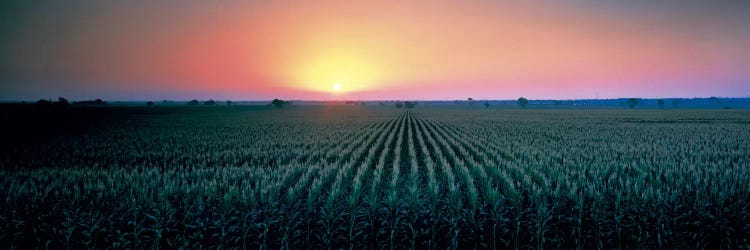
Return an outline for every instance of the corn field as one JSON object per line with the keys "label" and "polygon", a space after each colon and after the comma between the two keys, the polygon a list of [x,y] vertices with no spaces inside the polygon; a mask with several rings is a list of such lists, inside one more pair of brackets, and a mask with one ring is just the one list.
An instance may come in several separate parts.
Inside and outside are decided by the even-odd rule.
{"label": "corn field", "polygon": [[427,107],[407,110],[366,107],[322,107],[316,108],[237,110],[230,108],[183,110],[158,113],[145,112],[117,115],[115,122],[79,133],[56,137],[41,143],[21,145],[0,153],[0,245],[11,249],[178,248],[287,249],[615,249],[709,249],[748,248],[750,244],[750,112],[741,110],[510,110]]}

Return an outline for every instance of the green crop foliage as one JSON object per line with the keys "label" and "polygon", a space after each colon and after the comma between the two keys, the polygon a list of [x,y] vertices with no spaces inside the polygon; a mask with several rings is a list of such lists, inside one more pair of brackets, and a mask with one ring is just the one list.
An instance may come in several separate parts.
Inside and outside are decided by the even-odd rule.
{"label": "green crop foliage", "polygon": [[742,110],[545,110],[445,108],[422,106],[408,110],[376,107],[306,107],[242,109],[238,107],[138,109],[114,112],[111,122],[89,130],[11,147],[0,153],[0,245],[19,249],[168,248],[301,249],[380,249],[531,249],[655,249],[739,249],[750,246],[750,112]]}

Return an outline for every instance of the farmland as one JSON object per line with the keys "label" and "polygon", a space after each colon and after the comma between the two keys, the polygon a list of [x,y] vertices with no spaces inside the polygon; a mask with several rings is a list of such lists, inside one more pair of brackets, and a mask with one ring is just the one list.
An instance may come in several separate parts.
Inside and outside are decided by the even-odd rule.
{"label": "farmland", "polygon": [[[510,109],[353,107],[332,106],[328,107],[256,108],[233,107],[157,108],[113,108],[87,128],[35,136],[33,141],[20,141],[35,131],[16,134],[0,154],[0,245],[12,248],[191,248],[208,247],[265,249],[292,248],[406,249],[521,248],[741,248],[750,245],[750,112],[746,110],[526,110]],[[4,117],[4,122],[13,120],[13,114]],[[44,130],[46,125],[38,125],[33,129]]]}

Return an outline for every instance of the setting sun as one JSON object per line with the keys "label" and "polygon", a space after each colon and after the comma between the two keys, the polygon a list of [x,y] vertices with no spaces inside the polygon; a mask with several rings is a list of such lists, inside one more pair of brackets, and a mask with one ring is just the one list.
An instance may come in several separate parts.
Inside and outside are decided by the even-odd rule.
{"label": "setting sun", "polygon": [[[290,63],[290,77],[285,85],[293,89],[298,89],[321,93],[340,92],[345,92],[349,94],[375,90],[390,86],[389,80],[393,71],[385,70],[387,69],[385,60],[375,53],[358,48],[361,47],[369,47],[369,42],[353,40],[347,44],[358,44],[357,48],[346,47],[346,43],[336,41],[318,42],[314,41],[302,43],[303,51],[295,54],[296,60]],[[327,33],[320,37],[348,37],[343,34]]]}

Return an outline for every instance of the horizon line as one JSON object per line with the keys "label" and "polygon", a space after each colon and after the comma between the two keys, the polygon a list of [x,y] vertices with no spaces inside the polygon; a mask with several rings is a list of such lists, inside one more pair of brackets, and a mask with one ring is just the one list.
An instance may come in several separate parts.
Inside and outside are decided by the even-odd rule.
{"label": "horizon line", "polygon": [[[70,99],[60,96],[71,102],[82,101],[90,101],[100,99],[106,102],[161,102],[165,101],[172,102],[188,102],[193,100],[204,101],[212,100],[217,101],[248,102],[262,102],[271,101],[274,99],[215,99],[211,98],[207,99],[157,99],[153,100],[149,99],[132,99],[128,100],[124,99],[114,99],[106,100],[101,98],[87,99]],[[658,98],[646,97],[628,97],[606,98],[575,98],[565,99],[543,98],[531,99],[533,98],[525,98],[531,101],[537,100],[554,101],[565,101],[588,100],[611,100],[628,99],[632,98],[649,100],[650,99],[656,100],[661,99],[708,99],[712,98],[729,99],[750,99],[750,96],[738,97],[714,96],[702,97],[699,96],[695,97],[662,97]],[[368,102],[373,102],[416,101],[439,102],[467,101],[468,97],[464,99],[353,99],[331,100],[299,99],[282,99],[280,100],[310,102],[345,102],[349,101]],[[40,98],[33,100],[16,100],[0,99],[0,103],[32,103],[41,100],[50,100],[54,101],[58,98]],[[518,99],[473,99],[473,101],[515,101]]]}

